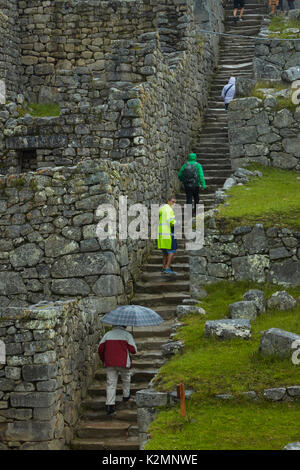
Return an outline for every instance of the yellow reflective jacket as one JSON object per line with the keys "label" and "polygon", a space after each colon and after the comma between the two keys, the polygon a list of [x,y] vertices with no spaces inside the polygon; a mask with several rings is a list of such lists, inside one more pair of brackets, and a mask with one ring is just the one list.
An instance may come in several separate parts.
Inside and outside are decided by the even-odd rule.
{"label": "yellow reflective jacket", "polygon": [[175,217],[174,212],[172,208],[169,204],[166,204],[159,209],[159,216],[158,239],[158,249],[171,249],[172,243],[171,226],[175,224]]}

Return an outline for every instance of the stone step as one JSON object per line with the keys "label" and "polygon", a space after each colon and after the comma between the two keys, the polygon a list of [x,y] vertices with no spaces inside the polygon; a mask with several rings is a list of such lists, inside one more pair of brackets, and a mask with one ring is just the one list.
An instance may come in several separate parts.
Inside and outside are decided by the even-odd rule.
{"label": "stone step", "polygon": [[154,307],[160,307],[164,305],[168,305],[171,306],[180,304],[185,298],[189,298],[189,295],[185,292],[180,291],[175,293],[174,292],[170,293],[152,294],[136,294],[132,300],[132,304],[139,305],[143,305],[152,308],[160,314],[160,309]]}
{"label": "stone step", "polygon": [[100,421],[101,422],[93,421],[81,422],[77,430],[77,434],[79,438],[83,438],[99,439],[111,437],[114,438],[127,438],[132,426],[132,422],[128,422],[115,419],[109,422],[109,427],[106,422]]}
{"label": "stone step", "polygon": [[[136,288],[138,285],[142,286],[150,285],[153,283],[158,284],[160,284],[163,280],[165,288],[168,288],[168,283],[166,286],[166,278],[163,278],[162,275],[161,271],[162,267],[160,265],[157,271],[158,272],[153,272],[149,273],[145,272],[140,276],[140,280],[138,282],[137,280]],[[177,269],[177,272],[176,281],[185,281],[189,279],[189,272],[187,271],[182,271],[182,272]],[[144,291],[147,292],[147,290]]]}
{"label": "stone step", "polygon": [[[105,411],[105,409],[106,397],[102,396],[94,398],[88,397],[82,402],[82,407],[83,413],[87,410],[101,411]],[[127,402],[123,402],[122,397],[121,395],[117,395],[116,398],[116,407],[117,411],[127,409],[136,409],[136,404],[134,400],[135,399],[132,399]]]}
{"label": "stone step", "polygon": [[[156,256],[155,255],[151,255],[148,259],[149,264],[157,264],[161,263],[162,265],[162,254]],[[189,262],[189,258],[188,255],[185,254],[185,255],[178,254],[178,256],[176,252],[175,256],[178,263],[187,263]]]}
{"label": "stone step", "polygon": [[[176,280],[170,281],[171,276],[167,276],[162,273],[161,276],[161,281],[144,283],[139,282],[135,284],[135,293],[158,293],[164,291],[173,292],[177,292],[179,287],[182,292],[188,292],[190,287],[190,282],[181,279],[180,274],[176,275]],[[174,277],[172,275],[172,280]]]}
{"label": "stone step", "polygon": [[[189,272],[189,264],[187,263],[176,263],[176,257],[175,259],[175,263],[172,264],[172,268],[175,272],[178,271],[182,271]],[[150,272],[156,272],[162,269],[162,264],[156,263],[158,264],[148,264],[144,266],[144,270]]]}
{"label": "stone step", "polygon": [[[88,392],[90,397],[93,398],[93,397],[106,396],[106,383],[102,382],[104,383],[95,383],[89,387]],[[134,397],[137,391],[148,387],[148,382],[137,384],[131,382],[131,389],[130,387],[132,397]],[[117,389],[117,393],[119,393],[122,397],[122,388],[121,384],[118,383]],[[121,379],[119,379],[119,382],[121,382]]]}
{"label": "stone step", "polygon": [[125,439],[108,439],[110,438],[102,439],[74,439],[71,444],[71,448],[74,450],[109,450],[126,451],[139,450],[139,443],[137,437],[129,437]]}
{"label": "stone step", "polygon": [[[110,422],[113,418],[112,416],[108,416],[107,417],[106,412],[103,408],[102,410],[87,410],[82,413],[80,417],[84,422],[87,421],[101,421],[106,422],[108,427]],[[123,421],[130,422],[136,424],[137,420],[137,413],[136,409],[125,409],[121,410],[118,410],[116,415],[118,420]]]}

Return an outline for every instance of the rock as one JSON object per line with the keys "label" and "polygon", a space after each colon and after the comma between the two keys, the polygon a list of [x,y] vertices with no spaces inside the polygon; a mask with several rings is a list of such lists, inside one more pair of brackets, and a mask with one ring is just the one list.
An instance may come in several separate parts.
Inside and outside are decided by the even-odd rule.
{"label": "rock", "polygon": [[270,271],[268,275],[268,282],[282,285],[287,286],[291,285],[296,286],[300,286],[300,261],[295,261],[290,259],[290,260],[272,264]]}
{"label": "rock", "polygon": [[179,305],[176,310],[176,314],[179,319],[183,316],[186,315],[193,314],[204,315],[206,314],[205,310],[200,307],[199,307],[192,305]]}
{"label": "rock", "polygon": [[96,253],[88,253],[68,255],[63,256],[53,263],[51,273],[54,278],[84,277],[89,275],[104,274],[119,274],[119,267],[115,255],[110,252],[100,252]]}
{"label": "rock", "polygon": [[251,331],[250,320],[246,319],[222,319],[220,320],[206,321],[205,326],[204,335],[207,337],[214,336],[223,339],[239,338],[248,339],[251,337]]}
{"label": "rock", "polygon": [[79,247],[78,243],[72,240],[69,240],[59,235],[53,234],[48,237],[45,241],[45,252],[46,256],[51,257],[56,257],[79,251]]}
{"label": "rock", "polygon": [[250,391],[246,392],[243,392],[242,394],[244,398],[252,400],[257,400],[258,396],[257,398],[257,393],[254,391]]}
{"label": "rock", "polygon": [[300,386],[289,386],[291,387],[287,387],[287,392],[289,396],[294,397],[300,397]]}
{"label": "rock", "polygon": [[269,309],[284,310],[288,310],[293,309],[296,305],[296,301],[288,292],[284,291],[277,291],[269,298],[267,304]]}
{"label": "rock", "polygon": [[262,333],[260,344],[259,352],[263,355],[275,355],[281,357],[292,357],[293,351],[292,345],[294,341],[300,341],[300,336],[294,333],[283,330],[276,328],[272,328]]}
{"label": "rock", "polygon": [[290,67],[290,68],[283,71],[282,75],[282,79],[290,83],[298,79],[300,79],[300,67],[298,66],[294,66],[296,67]]}
{"label": "rock", "polygon": [[232,263],[234,278],[236,280],[248,280],[256,282],[265,282],[266,278],[266,269],[269,268],[270,262],[268,256],[258,255],[253,255],[238,257],[232,259]]}
{"label": "rock", "polygon": [[51,290],[54,294],[65,295],[77,296],[82,295],[87,295],[91,292],[89,286],[83,279],[72,278],[68,279],[56,279],[51,282]]}
{"label": "rock", "polygon": [[258,310],[258,314],[265,312],[266,308],[266,300],[264,292],[256,289],[254,289],[247,291],[243,296],[244,300],[247,301],[253,301],[255,304]]}
{"label": "rock", "polygon": [[229,305],[229,314],[230,318],[235,319],[239,319],[237,318],[244,319],[255,320],[257,315],[258,309],[256,303],[253,301],[239,301]]}
{"label": "rock", "polygon": [[292,442],[294,443],[290,443],[285,446],[283,450],[300,450],[300,442]]}
{"label": "rock", "polygon": [[0,295],[9,295],[27,293],[27,290],[20,275],[18,273],[10,272],[0,272]]}
{"label": "rock", "polygon": [[32,243],[21,245],[21,246],[17,248],[11,253],[10,258],[11,263],[15,268],[20,267],[34,266],[42,260],[43,254],[42,250],[39,247]]}
{"label": "rock", "polygon": [[234,398],[232,394],[218,394],[214,396],[216,397],[215,398],[223,400],[230,400]]}
{"label": "rock", "polygon": [[168,402],[168,393],[166,392],[158,392],[154,390],[150,389],[143,389],[145,390],[141,390],[136,393],[136,402],[137,408],[150,408],[158,406],[166,406]]}
{"label": "rock", "polygon": [[283,400],[286,396],[286,389],[282,387],[280,388],[273,388],[264,390],[263,397],[264,395],[264,398],[270,401],[279,401]]}
{"label": "rock", "polygon": [[256,224],[250,233],[243,236],[243,243],[246,249],[249,253],[250,255],[255,254],[265,253],[265,252],[267,248],[268,244],[263,225],[259,224]]}
{"label": "rock", "polygon": [[223,189],[226,190],[230,189],[232,187],[236,184],[236,179],[232,177],[228,178],[227,178],[223,186]]}
{"label": "rock", "polygon": [[162,348],[162,354],[167,357],[177,354],[182,349],[184,345],[183,342],[179,341],[174,341],[176,342],[169,342],[163,345]]}

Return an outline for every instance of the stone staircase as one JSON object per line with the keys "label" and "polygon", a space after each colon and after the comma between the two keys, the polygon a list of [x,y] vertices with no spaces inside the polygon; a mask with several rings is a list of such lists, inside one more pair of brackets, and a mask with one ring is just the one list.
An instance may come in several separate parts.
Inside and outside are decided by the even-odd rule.
{"label": "stone staircase", "polygon": [[[206,113],[204,119],[204,124],[200,131],[195,145],[192,150],[197,154],[198,160],[202,165],[207,186],[206,190],[200,192],[200,203],[204,204],[206,210],[213,208],[215,191],[223,186],[224,182],[232,173],[229,151],[227,117],[221,94],[223,88],[231,76],[238,77],[252,77],[252,61],[254,53],[254,40],[245,38],[235,38],[231,36],[223,36],[220,43],[219,58],[219,64],[211,85],[211,90]],[[232,34],[258,36],[263,16],[266,10],[266,2],[257,0],[247,0],[242,22],[233,23],[232,2],[225,9],[226,16],[225,25],[226,33]],[[184,197],[178,196],[178,202],[186,202]]]}
{"label": "stone staircase", "polygon": [[[133,358],[131,389],[132,397],[126,404],[122,400],[121,379],[119,380],[116,405],[117,413],[112,417],[107,417],[105,413],[106,385],[106,374],[104,368],[96,371],[94,383],[89,388],[87,398],[83,401],[80,419],[71,448],[75,450],[139,450],[137,422],[137,414],[134,396],[136,391],[147,388],[149,383],[164,363],[161,347],[169,339],[174,323],[176,308],[185,298],[189,298],[189,260],[185,250],[185,241],[180,239],[172,267],[176,273],[176,277],[162,275],[162,256],[159,250],[153,250],[144,267],[142,275],[135,285],[135,295],[131,303],[152,308],[164,318],[165,322],[161,326],[134,329],[134,336],[139,353]],[[253,41],[247,39],[224,37],[221,42],[220,49],[219,66],[213,81],[205,122],[193,151],[199,155],[199,160],[202,164],[208,189],[199,195],[207,211],[214,206],[214,194],[223,184],[228,176],[232,173],[229,154],[227,128],[227,119],[223,101],[220,97],[222,88],[231,76],[251,76],[254,46]],[[232,33],[257,35],[262,17],[263,7],[259,0],[248,0],[245,21],[236,25],[233,24],[231,8],[226,8],[226,32]],[[178,203],[185,203],[185,195],[182,193],[177,196]]]}

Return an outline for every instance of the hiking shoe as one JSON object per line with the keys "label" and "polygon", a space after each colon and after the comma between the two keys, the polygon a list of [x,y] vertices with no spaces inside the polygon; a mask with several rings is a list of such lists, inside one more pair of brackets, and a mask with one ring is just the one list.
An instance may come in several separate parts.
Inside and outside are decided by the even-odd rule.
{"label": "hiking shoe", "polygon": [[238,19],[235,15],[233,18],[234,23],[235,23],[239,20]]}
{"label": "hiking shoe", "polygon": [[129,401],[129,400],[131,396],[129,395],[128,397],[124,397],[123,395],[123,402],[125,402]]}
{"label": "hiking shoe", "polygon": [[241,22],[245,21],[241,18],[239,18],[239,21]]}
{"label": "hiking shoe", "polygon": [[106,413],[107,415],[111,415],[115,413],[116,412],[115,407],[115,405],[106,405]]}
{"label": "hiking shoe", "polygon": [[177,274],[170,268],[169,269],[165,269],[164,272],[164,274],[175,275]]}

